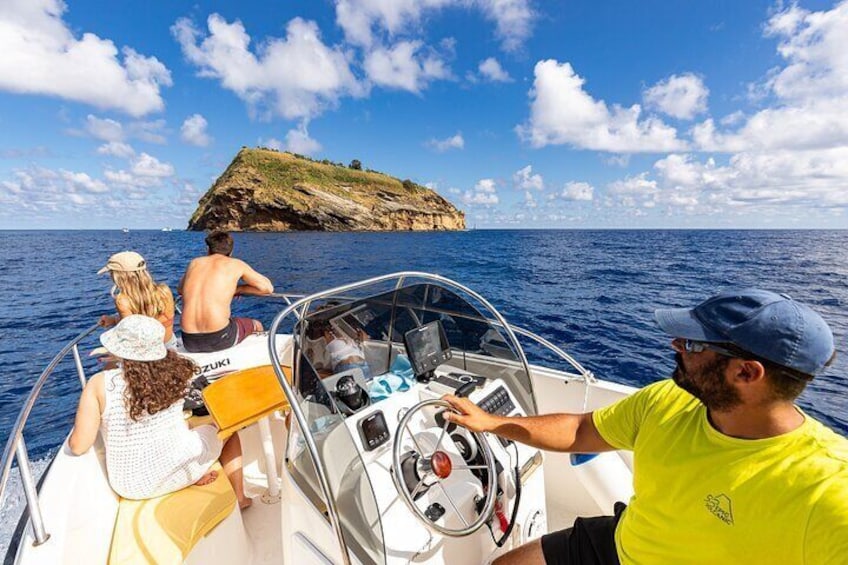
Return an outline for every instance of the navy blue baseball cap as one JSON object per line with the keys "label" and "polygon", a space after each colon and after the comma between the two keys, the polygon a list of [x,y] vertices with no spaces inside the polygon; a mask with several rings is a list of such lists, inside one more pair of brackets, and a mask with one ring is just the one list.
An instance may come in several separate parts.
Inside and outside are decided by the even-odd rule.
{"label": "navy blue baseball cap", "polygon": [[655,310],[655,317],[660,328],[674,337],[714,343],[729,343],[756,356],[808,375],[814,375],[823,369],[834,353],[834,340],[831,330],[821,316],[805,305],[793,300],[788,296],[758,289],[748,288],[728,290],[714,296],[692,308]]}

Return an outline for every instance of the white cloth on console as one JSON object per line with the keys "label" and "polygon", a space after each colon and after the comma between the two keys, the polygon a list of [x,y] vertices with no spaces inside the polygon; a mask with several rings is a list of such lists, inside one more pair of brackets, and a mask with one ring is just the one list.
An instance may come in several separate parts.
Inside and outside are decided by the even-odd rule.
{"label": "white cloth on console", "polygon": [[330,359],[330,363],[333,369],[342,361],[350,357],[359,357],[364,359],[364,354],[361,349],[351,342],[337,337],[327,344],[327,353]]}

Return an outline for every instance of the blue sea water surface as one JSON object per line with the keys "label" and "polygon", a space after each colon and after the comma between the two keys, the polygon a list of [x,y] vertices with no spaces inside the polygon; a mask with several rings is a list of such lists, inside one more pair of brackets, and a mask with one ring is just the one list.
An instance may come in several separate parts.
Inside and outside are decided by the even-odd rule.
{"label": "blue sea water surface", "polygon": [[[235,254],[272,279],[279,292],[307,293],[395,271],[414,270],[433,272],[453,279],[481,293],[512,323],[529,329],[563,347],[600,378],[638,386],[669,376],[674,364],[669,339],[654,324],[652,314],[655,308],[688,306],[721,289],[737,285],[757,286],[789,294],[817,309],[834,330],[839,356],[827,373],[813,381],[799,401],[804,410],[844,435],[848,435],[848,353],[844,347],[848,326],[848,231],[475,231],[448,233],[237,233]],[[4,445],[20,408],[37,376],[65,343],[114,309],[108,277],[95,274],[113,252],[130,249],[145,255],[154,278],[175,288],[189,259],[204,252],[203,233],[146,231],[0,231],[0,441]],[[81,385],[69,357],[47,385],[24,433],[32,460],[45,459],[62,442],[71,425]],[[234,313],[258,318],[268,325],[283,303],[246,298],[234,302]],[[97,343],[93,336],[82,347],[83,355]],[[88,371],[96,370],[96,361],[85,358]]]}

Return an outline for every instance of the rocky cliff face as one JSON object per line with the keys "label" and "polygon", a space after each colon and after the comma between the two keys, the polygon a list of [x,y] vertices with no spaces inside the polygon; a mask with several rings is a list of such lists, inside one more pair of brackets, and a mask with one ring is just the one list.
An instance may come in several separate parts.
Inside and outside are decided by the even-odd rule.
{"label": "rocky cliff face", "polygon": [[227,169],[203,197],[188,226],[189,230],[268,231],[396,231],[461,230],[465,228],[464,213],[433,191],[413,183],[375,172],[355,170],[328,162],[318,162],[271,150],[245,148],[240,151]]}

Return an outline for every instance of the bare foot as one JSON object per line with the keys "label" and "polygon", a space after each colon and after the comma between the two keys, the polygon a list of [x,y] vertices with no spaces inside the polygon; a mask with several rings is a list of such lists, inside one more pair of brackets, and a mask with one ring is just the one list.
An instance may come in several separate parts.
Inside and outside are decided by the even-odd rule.
{"label": "bare foot", "polygon": [[218,471],[212,470],[203,475],[199,480],[194,483],[195,485],[200,486],[205,486],[212,483],[216,480],[218,476]]}
{"label": "bare foot", "polygon": [[239,507],[241,511],[243,511],[248,508],[253,504],[253,500],[249,498],[247,498],[242,501],[239,502]]}

